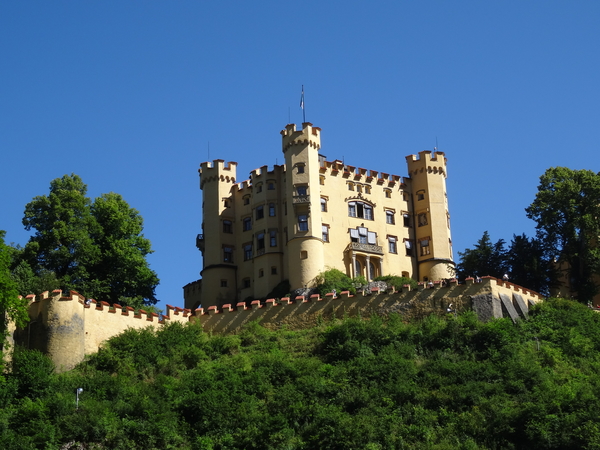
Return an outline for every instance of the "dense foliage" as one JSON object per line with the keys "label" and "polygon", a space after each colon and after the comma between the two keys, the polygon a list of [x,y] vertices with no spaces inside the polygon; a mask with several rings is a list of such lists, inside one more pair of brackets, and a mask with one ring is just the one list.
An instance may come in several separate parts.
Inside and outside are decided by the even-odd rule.
{"label": "dense foliage", "polygon": [[[25,325],[27,320],[26,301],[22,299],[19,299],[18,286],[12,277],[10,271],[11,255],[12,249],[4,243],[5,230],[0,230],[0,349],[2,348],[7,332],[6,326],[10,320],[21,326]],[[0,359],[0,370],[2,367],[2,362]]]}
{"label": "dense foliage", "polygon": [[156,273],[150,269],[146,257],[152,252],[150,241],[143,236],[143,220],[138,211],[130,207],[120,195],[114,193],[104,194],[93,201],[86,196],[87,188],[79,176],[72,174],[51,181],[49,195],[36,197],[26,205],[23,223],[27,230],[36,230],[25,247],[14,255],[12,272],[22,295],[60,288],[66,290],[75,290],[86,296],[97,300],[137,307],[156,303],[155,292],[158,281]]}
{"label": "dense foliage", "polygon": [[578,299],[582,301],[589,301],[599,292],[598,279],[600,272],[600,249],[598,245],[598,238],[600,234],[600,175],[588,170],[573,170],[562,167],[555,167],[547,170],[540,178],[540,182],[535,199],[527,209],[527,216],[536,221],[537,236],[550,258],[559,262],[559,268],[563,270],[562,279],[568,281]]}
{"label": "dense foliage", "polygon": [[534,238],[529,238],[524,234],[517,236],[515,234],[507,250],[505,240],[501,239],[492,244],[489,234],[486,230],[473,248],[466,248],[464,252],[458,252],[460,260],[457,266],[457,276],[460,278],[480,276],[492,276],[501,279],[506,273],[515,284],[529,288],[546,295],[550,290],[553,271],[552,264],[549,263],[549,259],[540,242]]}
{"label": "dense foliage", "polygon": [[[431,316],[418,323],[405,323],[399,318],[337,321],[304,331],[269,331],[253,323],[239,335],[210,336],[196,326],[171,325],[158,332],[132,330],[112,339],[103,349],[68,374],[53,375],[47,358],[36,352],[20,351],[15,354],[12,373],[0,387],[0,447],[6,449],[46,448],[177,449],[562,449],[600,448],[600,425],[595,417],[600,401],[600,315],[576,302],[552,300],[533,308],[530,319],[515,324],[505,318],[481,324],[472,313],[445,317]],[[75,389],[82,388],[78,411],[75,407]]]}

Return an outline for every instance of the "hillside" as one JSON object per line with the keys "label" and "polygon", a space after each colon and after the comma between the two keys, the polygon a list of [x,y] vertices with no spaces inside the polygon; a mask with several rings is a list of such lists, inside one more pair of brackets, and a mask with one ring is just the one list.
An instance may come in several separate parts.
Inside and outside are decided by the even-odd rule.
{"label": "hillside", "polygon": [[[489,448],[542,449],[600,448],[600,425],[594,416],[600,406],[600,315],[579,304],[555,298],[533,308],[530,319],[514,324],[505,318],[481,324],[472,313],[439,318],[433,315],[417,323],[404,323],[397,315],[384,322],[380,318],[340,320],[303,331],[269,331],[254,323],[240,335],[212,336],[193,325],[175,324],[157,332],[132,330],[110,340],[104,348],[69,373],[53,374],[51,362],[38,352],[16,351],[13,371],[0,386],[0,447],[7,449],[45,448],[146,449],[485,449]],[[82,388],[78,411],[75,407],[75,389]]]}

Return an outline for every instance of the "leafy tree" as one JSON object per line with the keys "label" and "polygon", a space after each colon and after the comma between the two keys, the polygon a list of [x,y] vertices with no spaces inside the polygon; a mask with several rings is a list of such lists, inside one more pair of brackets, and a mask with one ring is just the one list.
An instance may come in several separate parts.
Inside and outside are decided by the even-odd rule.
{"label": "leafy tree", "polygon": [[[567,283],[580,301],[588,301],[598,292],[597,277],[600,272],[600,249],[598,245],[598,238],[600,234],[600,175],[588,170],[574,170],[562,167],[549,168],[541,177],[537,193],[533,202],[526,210],[528,217],[536,221],[537,237],[542,244],[548,258],[557,262],[557,266],[564,271],[558,276]],[[554,276],[554,282],[561,281]]]}
{"label": "leafy tree", "polygon": [[552,268],[547,259],[541,242],[534,238],[529,238],[524,234],[518,236],[514,234],[507,254],[507,262],[511,281],[521,286],[527,287],[543,294],[548,294],[551,272]]}
{"label": "leafy tree", "polygon": [[[88,189],[79,176],[72,174],[51,181],[49,195],[36,197],[26,205],[23,223],[27,230],[36,230],[23,250],[21,260],[15,267],[15,276],[24,287],[35,288],[52,285],[52,277],[56,278],[58,286],[65,290],[75,290],[86,296],[111,303],[117,302],[134,307],[156,303],[155,289],[159,281],[156,273],[149,268],[146,258],[152,251],[150,241],[143,236],[143,220],[138,211],[130,207],[120,195],[114,193],[104,194],[92,202],[86,195]],[[27,267],[34,273],[33,279]]]}
{"label": "leafy tree", "polygon": [[156,304],[155,289],[159,282],[156,273],[149,268],[145,257],[152,252],[150,241],[143,236],[143,219],[137,210],[130,207],[120,194],[108,193],[96,198],[91,208],[91,213],[98,225],[92,237],[99,251],[100,255],[96,263],[92,264],[89,269],[96,281],[95,285],[92,289],[93,296],[98,300],[111,301],[117,301],[130,305],[142,306],[144,299],[148,303]]}
{"label": "leafy tree", "polygon": [[5,230],[0,230],[0,319],[3,321],[0,324],[0,330],[2,333],[1,340],[3,341],[6,336],[8,320],[13,321],[19,326],[24,326],[28,319],[26,307],[26,300],[19,299],[19,294],[17,288],[17,284],[11,276],[9,269],[11,261],[11,248],[4,243]]}
{"label": "leafy tree", "polygon": [[411,278],[397,276],[395,275],[384,275],[386,276],[381,276],[374,279],[374,281],[383,281],[392,286],[398,291],[401,290],[404,285],[410,285],[412,289],[417,289],[418,285],[417,281]]}
{"label": "leafy tree", "polygon": [[86,195],[88,189],[79,176],[72,174],[51,181],[49,195],[36,197],[26,205],[23,223],[26,230],[37,230],[23,249],[25,258],[34,270],[45,270],[54,272],[63,289],[75,289],[86,292],[86,284],[90,278],[87,268],[98,261],[99,251],[90,234],[97,226],[90,212],[91,201]]}
{"label": "leafy tree", "polygon": [[484,231],[482,238],[477,243],[473,249],[466,248],[464,252],[458,252],[461,259],[457,267],[457,272],[459,277],[476,276],[493,276],[500,279],[508,270],[505,245],[505,241],[501,239],[494,244],[492,243],[488,232]]}

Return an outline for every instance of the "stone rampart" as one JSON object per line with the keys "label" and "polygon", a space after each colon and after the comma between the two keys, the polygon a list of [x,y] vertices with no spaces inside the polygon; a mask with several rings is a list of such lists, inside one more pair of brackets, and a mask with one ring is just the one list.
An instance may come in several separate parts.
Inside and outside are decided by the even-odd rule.
{"label": "stone rampart", "polygon": [[259,321],[261,325],[271,329],[287,326],[293,329],[299,329],[314,326],[321,316],[324,319],[375,315],[384,316],[397,313],[407,318],[420,318],[430,314],[446,314],[473,309],[481,320],[506,317],[516,320],[520,317],[526,318],[530,306],[542,300],[538,293],[492,277],[485,277],[479,280],[468,278],[463,285],[454,280],[446,284],[437,281],[431,285],[420,283],[415,291],[406,286],[401,291],[372,289],[372,292],[362,292],[354,296],[344,291],[336,296],[328,294],[323,298],[316,294],[309,298],[301,296],[294,298],[270,299],[263,302],[255,299],[249,306],[243,302],[236,305],[225,305],[220,308],[212,306],[205,310],[201,308],[196,310],[192,320],[200,322],[204,330],[217,333],[234,333],[240,331],[242,327],[252,321]]}
{"label": "stone rampart", "polygon": [[30,296],[29,313],[30,322],[25,329],[15,329],[13,336],[14,343],[42,351],[50,356],[59,371],[69,370],[82,361],[85,355],[96,352],[102,343],[110,338],[130,328],[159,327],[166,323],[175,321],[189,322],[190,311],[168,305],[166,314],[159,318],[159,314],[142,311],[135,312],[132,307],[122,307],[116,304],[110,307],[109,303],[86,299],[73,290],[67,295],[63,295],[62,291],[56,290],[51,293],[45,292],[38,297]]}

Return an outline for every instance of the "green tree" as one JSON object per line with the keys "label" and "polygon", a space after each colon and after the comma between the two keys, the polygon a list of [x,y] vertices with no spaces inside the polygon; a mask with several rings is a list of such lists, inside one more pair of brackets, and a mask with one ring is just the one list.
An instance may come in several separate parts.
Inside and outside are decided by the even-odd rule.
{"label": "green tree", "polygon": [[[130,207],[120,195],[114,193],[104,194],[92,202],[86,195],[88,189],[79,176],[72,174],[51,181],[49,195],[36,197],[26,205],[23,223],[27,230],[37,230],[22,252],[22,260],[26,262],[37,278],[37,285],[48,286],[55,275],[58,285],[65,290],[75,290],[85,296],[112,303],[118,302],[133,307],[156,303],[155,289],[159,281],[155,272],[150,269],[146,257],[152,252],[150,241],[143,236],[143,220],[138,211]],[[15,274],[26,286],[36,286],[26,265],[15,266]]]}
{"label": "green tree", "polygon": [[146,259],[147,255],[152,253],[150,241],[143,236],[143,220],[138,211],[127,204],[120,194],[108,193],[96,198],[91,208],[91,212],[98,225],[92,237],[100,252],[100,257],[97,262],[91,266],[90,270],[97,282],[93,289],[94,299],[108,301],[118,301],[131,306],[141,306],[144,302],[154,304],[158,301],[155,296],[155,289],[159,282],[156,273],[150,269]]}
{"label": "green tree", "polygon": [[600,249],[597,244],[600,233],[600,175],[588,170],[574,170],[562,167],[549,168],[541,177],[537,193],[533,202],[526,210],[528,217],[536,221],[537,237],[542,244],[548,258],[557,262],[563,273],[554,277],[553,282],[559,282],[561,278],[567,281],[579,301],[588,301],[598,292],[597,277],[600,272]]}
{"label": "green tree", "polygon": [[[9,269],[11,261],[11,248],[4,243],[5,230],[0,230],[0,318],[2,322],[0,326],[2,344],[7,334],[7,326],[9,321],[13,321],[19,326],[24,326],[28,319],[25,299],[19,299],[19,294],[17,288],[17,284],[12,277]],[[3,360],[0,357],[0,366]]]}
{"label": "green tree", "polygon": [[460,258],[460,262],[457,267],[457,272],[459,277],[476,276],[493,276],[500,279],[508,270],[506,249],[505,248],[505,242],[502,238],[493,244],[486,230],[482,237],[477,243],[473,249],[468,248],[463,252],[458,252]]}
{"label": "green tree", "polygon": [[547,259],[541,242],[534,238],[529,238],[524,234],[518,236],[514,234],[507,254],[507,263],[509,267],[510,279],[514,283],[534,290],[543,294],[548,294],[551,271],[551,267]]}
{"label": "green tree", "polygon": [[74,289],[83,293],[87,291],[86,284],[90,278],[87,268],[98,261],[99,251],[92,239],[91,231],[98,227],[90,212],[91,202],[86,195],[88,189],[79,176],[72,174],[53,180],[50,184],[50,192],[48,196],[38,196],[26,205],[23,221],[26,230],[37,230],[24,248],[24,256],[35,272],[48,271],[54,272],[63,289]]}

